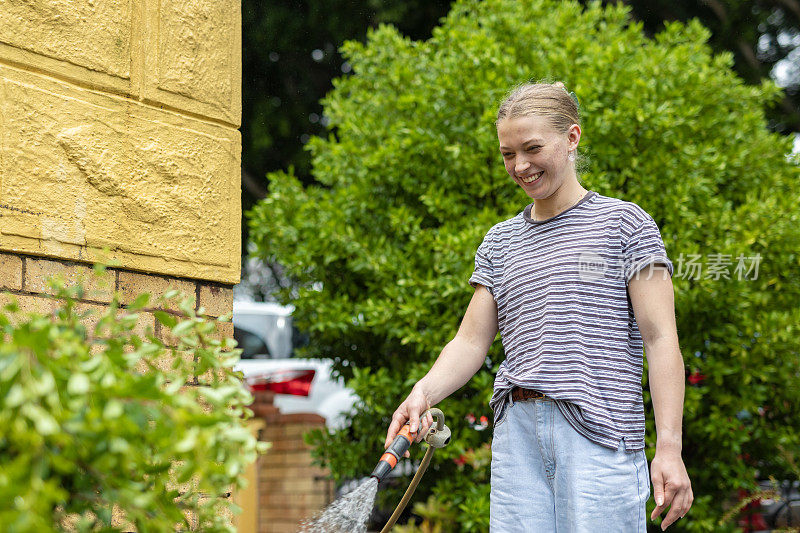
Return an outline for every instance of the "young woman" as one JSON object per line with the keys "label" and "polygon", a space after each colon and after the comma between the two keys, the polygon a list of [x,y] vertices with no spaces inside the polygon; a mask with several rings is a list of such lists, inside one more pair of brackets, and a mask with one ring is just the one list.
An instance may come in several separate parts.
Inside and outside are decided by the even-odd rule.
{"label": "young woman", "polygon": [[[519,214],[490,228],[476,253],[475,270],[468,282],[476,289],[455,338],[445,346],[434,365],[395,412],[385,440],[387,448],[407,420],[420,441],[432,423],[430,416],[420,421],[420,414],[464,385],[482,365],[498,330],[501,335],[506,358],[499,367],[490,404],[495,420],[492,445],[490,529],[497,532],[646,531],[646,507],[652,479],[656,504],[651,520],[670,507],[661,525],[662,530],[688,512],[694,498],[681,454],[681,431],[685,372],[677,338],[671,277],[673,269],[655,222],[639,205],[587,191],[577,179],[575,163],[581,132],[577,103],[560,83],[525,84],[514,89],[499,107],[496,124],[500,150],[509,176],[534,201]],[[643,347],[647,357],[657,433],[656,453],[649,469],[644,451],[644,415],[641,386]]]}

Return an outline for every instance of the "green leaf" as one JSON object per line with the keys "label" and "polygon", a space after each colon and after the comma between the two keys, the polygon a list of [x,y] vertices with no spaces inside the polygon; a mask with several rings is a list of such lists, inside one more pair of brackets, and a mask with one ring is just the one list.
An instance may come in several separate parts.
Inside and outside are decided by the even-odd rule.
{"label": "green leaf", "polygon": [[176,337],[180,337],[186,335],[193,330],[196,326],[195,322],[191,320],[187,320],[179,323],[172,328],[172,332]]}
{"label": "green leaf", "polygon": [[148,293],[143,293],[138,295],[134,301],[127,308],[132,311],[138,310],[144,308],[148,303],[150,299],[151,295]]}
{"label": "green leaf", "polygon": [[82,373],[70,375],[67,385],[67,392],[72,395],[81,395],[86,393],[90,387],[90,380],[86,375]]}
{"label": "green leaf", "polygon": [[171,289],[166,292],[163,296],[164,299],[170,299],[174,298],[180,294],[180,292],[179,291],[175,289]]}
{"label": "green leaf", "polygon": [[105,406],[103,410],[103,418],[108,419],[114,419],[122,415],[124,408],[121,402],[117,400],[110,400]]}
{"label": "green leaf", "polygon": [[177,318],[173,315],[164,311],[154,311],[154,315],[156,319],[161,324],[169,328],[173,328],[178,322]]}

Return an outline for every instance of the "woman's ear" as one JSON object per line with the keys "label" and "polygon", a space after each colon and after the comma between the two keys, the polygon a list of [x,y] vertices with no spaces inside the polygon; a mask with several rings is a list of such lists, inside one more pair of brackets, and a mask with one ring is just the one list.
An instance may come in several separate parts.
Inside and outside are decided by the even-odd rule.
{"label": "woman's ear", "polygon": [[569,127],[568,134],[569,149],[573,150],[577,148],[581,135],[581,129],[578,124],[574,124]]}

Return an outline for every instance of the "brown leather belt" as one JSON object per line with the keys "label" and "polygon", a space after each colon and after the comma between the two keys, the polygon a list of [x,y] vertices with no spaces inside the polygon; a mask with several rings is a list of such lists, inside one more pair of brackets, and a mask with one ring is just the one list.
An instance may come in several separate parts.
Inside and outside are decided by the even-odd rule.
{"label": "brown leather belt", "polygon": [[514,402],[540,398],[548,398],[544,394],[538,391],[531,389],[527,389],[515,386],[512,390],[511,395]]}

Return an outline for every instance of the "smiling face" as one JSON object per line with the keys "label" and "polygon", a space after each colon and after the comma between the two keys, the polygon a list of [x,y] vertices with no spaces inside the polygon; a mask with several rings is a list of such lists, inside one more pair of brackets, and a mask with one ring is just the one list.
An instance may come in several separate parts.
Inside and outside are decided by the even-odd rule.
{"label": "smiling face", "polygon": [[560,133],[552,128],[545,118],[537,115],[528,115],[519,117],[502,119],[497,125],[498,138],[501,152],[507,172],[529,197],[535,200],[549,198],[565,184],[571,185],[573,181],[577,183],[574,162],[568,159],[569,151],[577,148],[581,132],[579,125],[573,124],[566,133]]}

